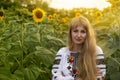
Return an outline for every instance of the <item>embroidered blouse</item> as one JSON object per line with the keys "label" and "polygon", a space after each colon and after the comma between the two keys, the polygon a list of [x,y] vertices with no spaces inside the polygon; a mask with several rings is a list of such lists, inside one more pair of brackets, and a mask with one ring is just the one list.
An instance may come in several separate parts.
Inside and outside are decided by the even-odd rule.
{"label": "embroidered blouse", "polygon": [[[78,56],[79,54],[75,52],[71,52],[67,47],[64,47],[60,49],[56,55],[53,67],[52,68],[52,80],[74,80],[76,76],[77,69],[76,64],[77,66],[77,62]],[[97,67],[99,67],[103,73],[103,75],[101,76],[97,76],[97,80],[102,80],[101,78],[105,76],[106,72],[106,67],[104,59],[104,57],[102,49],[101,49],[98,45],[96,50],[97,52]]]}

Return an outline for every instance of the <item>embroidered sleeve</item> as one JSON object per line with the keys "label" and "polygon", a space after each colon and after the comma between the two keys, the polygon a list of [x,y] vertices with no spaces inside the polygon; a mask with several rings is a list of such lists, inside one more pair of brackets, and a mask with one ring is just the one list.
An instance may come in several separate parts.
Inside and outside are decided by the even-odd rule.
{"label": "embroidered sleeve", "polygon": [[97,67],[101,69],[103,73],[103,76],[101,76],[105,78],[106,72],[106,66],[105,61],[104,54],[101,48],[99,47],[97,47]]}
{"label": "embroidered sleeve", "polygon": [[74,80],[72,76],[65,76],[62,71],[62,67],[66,64],[63,64],[64,60],[63,57],[65,53],[63,52],[65,52],[63,48],[61,49],[60,49],[56,55],[55,59],[53,63],[52,70],[52,80]]}

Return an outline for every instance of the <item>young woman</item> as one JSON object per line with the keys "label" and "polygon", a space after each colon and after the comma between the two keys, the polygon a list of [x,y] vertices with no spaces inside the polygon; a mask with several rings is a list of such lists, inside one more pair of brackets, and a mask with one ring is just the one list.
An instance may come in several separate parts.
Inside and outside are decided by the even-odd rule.
{"label": "young woman", "polygon": [[104,79],[106,72],[106,67],[104,63],[104,58],[102,50],[99,46],[96,45],[96,41],[93,29],[92,28],[89,21],[85,17],[81,16],[80,17],[74,18],[72,20],[70,24],[70,26],[68,38],[68,46],[66,47],[61,48],[56,55],[56,56],[53,67],[52,68],[52,80],[104,80]]}

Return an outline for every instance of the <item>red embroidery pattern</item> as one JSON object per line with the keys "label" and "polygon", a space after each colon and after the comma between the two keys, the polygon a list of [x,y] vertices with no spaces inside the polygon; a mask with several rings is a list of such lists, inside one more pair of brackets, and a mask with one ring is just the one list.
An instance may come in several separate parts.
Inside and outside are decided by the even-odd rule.
{"label": "red embroidery pattern", "polygon": [[75,59],[75,54],[77,53],[71,53],[69,57],[68,58],[69,67],[68,65],[67,69],[70,70],[72,76],[73,76],[74,78],[77,73],[76,63],[74,62],[76,62]]}

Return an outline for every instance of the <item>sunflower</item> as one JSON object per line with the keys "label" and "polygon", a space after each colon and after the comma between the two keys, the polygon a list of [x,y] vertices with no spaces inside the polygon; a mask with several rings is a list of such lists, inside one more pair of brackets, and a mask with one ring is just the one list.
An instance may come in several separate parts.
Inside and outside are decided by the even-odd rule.
{"label": "sunflower", "polygon": [[96,18],[97,17],[102,17],[103,16],[102,12],[98,11],[95,13]]}
{"label": "sunflower", "polygon": [[56,18],[57,16],[57,14],[55,12],[53,15],[53,18]]}
{"label": "sunflower", "polygon": [[66,23],[67,23],[68,19],[67,21],[67,17],[63,17],[65,18],[61,18],[61,22]]}
{"label": "sunflower", "polygon": [[53,16],[52,15],[48,15],[48,20],[52,20]]}
{"label": "sunflower", "polygon": [[102,12],[98,11],[95,13],[95,17],[97,21],[98,20],[103,16]]}
{"label": "sunflower", "polygon": [[0,19],[3,19],[4,18],[4,14],[3,11],[0,11]]}
{"label": "sunflower", "polygon": [[81,15],[78,11],[75,15],[75,17],[77,17],[81,16]]}
{"label": "sunflower", "polygon": [[35,21],[36,22],[42,22],[45,16],[45,11],[40,8],[37,8],[33,10],[33,18]]}

